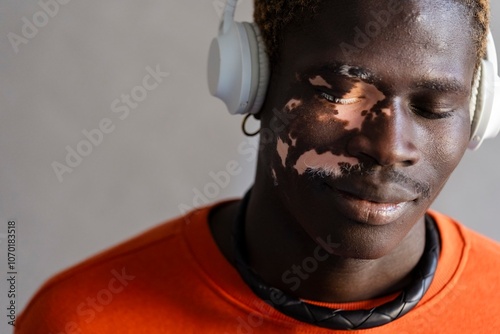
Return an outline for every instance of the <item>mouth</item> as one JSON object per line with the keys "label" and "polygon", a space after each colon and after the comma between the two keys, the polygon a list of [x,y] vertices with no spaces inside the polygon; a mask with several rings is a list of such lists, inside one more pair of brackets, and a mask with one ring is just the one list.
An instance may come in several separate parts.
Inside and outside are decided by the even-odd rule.
{"label": "mouth", "polygon": [[337,187],[333,187],[327,183],[324,184],[333,191],[333,203],[337,210],[350,220],[370,225],[380,226],[389,224],[396,221],[403,216],[416,200],[416,198],[405,191],[398,192],[392,189],[382,192],[376,192],[344,190]]}

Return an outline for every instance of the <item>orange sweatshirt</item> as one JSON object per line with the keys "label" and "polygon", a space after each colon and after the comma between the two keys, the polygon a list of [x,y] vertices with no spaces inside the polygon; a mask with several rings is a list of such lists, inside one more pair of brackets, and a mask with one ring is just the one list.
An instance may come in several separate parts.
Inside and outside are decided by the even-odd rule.
{"label": "orange sweatshirt", "polygon": [[[323,334],[344,333],[348,331],[329,330],[302,323],[283,315],[256,297],[220,252],[211,235],[207,218],[212,206],[193,211],[185,216],[161,225],[59,274],[47,282],[33,298],[17,321],[15,334],[28,334],[117,333],[121,334],[188,333],[221,334],[283,333]],[[430,212],[438,225],[442,241],[442,249],[435,277],[428,291],[418,305],[405,316],[384,326],[365,330],[349,331],[353,333],[375,334],[384,333],[397,334],[422,333],[427,334],[486,333],[500,333],[500,245],[435,212]],[[328,305],[333,307],[348,309],[368,308],[381,303],[380,299],[361,302]]]}

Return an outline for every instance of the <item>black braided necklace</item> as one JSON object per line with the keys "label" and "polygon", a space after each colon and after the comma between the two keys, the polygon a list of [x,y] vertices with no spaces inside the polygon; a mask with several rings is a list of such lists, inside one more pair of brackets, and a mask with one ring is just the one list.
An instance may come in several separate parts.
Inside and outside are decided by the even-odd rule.
{"label": "black braided necklace", "polygon": [[423,297],[432,282],[437,266],[440,249],[439,234],[432,218],[426,215],[426,242],[424,252],[414,271],[417,278],[408,286],[393,300],[371,309],[364,309],[351,311],[324,307],[311,304],[286,294],[281,290],[267,285],[257,273],[251,269],[247,263],[245,236],[245,216],[250,196],[251,188],[241,201],[238,213],[234,223],[232,237],[236,267],[243,279],[256,295],[282,313],[299,321],[330,329],[350,330],[371,328],[381,326],[400,318],[414,308]]}

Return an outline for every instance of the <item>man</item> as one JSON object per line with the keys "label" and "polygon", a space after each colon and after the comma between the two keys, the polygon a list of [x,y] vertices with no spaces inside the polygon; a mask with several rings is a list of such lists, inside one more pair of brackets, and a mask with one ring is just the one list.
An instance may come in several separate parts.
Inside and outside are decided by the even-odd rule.
{"label": "man", "polygon": [[[442,215],[427,210],[463,156],[471,135],[470,101],[480,60],[484,56],[489,12],[486,0],[333,1],[317,0],[272,1],[255,0],[255,18],[262,31],[271,63],[271,77],[264,104],[258,114],[262,129],[272,129],[272,136],[262,137],[254,186],[241,201],[228,201],[201,208],[101,254],[51,279],[36,295],[17,322],[16,333],[342,333],[348,330],[358,333],[493,333],[500,328],[500,246]],[[379,30],[363,31],[372,22],[378,22]]]}

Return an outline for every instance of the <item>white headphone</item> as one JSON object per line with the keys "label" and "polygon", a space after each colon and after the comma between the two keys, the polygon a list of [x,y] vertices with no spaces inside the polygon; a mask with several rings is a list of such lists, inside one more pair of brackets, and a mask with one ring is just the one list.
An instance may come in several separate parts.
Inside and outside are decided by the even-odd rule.
{"label": "white headphone", "polygon": [[[263,104],[267,90],[270,73],[270,67],[264,44],[258,27],[253,23],[244,22],[240,23],[234,21],[234,17],[237,0],[228,0],[225,7],[218,37],[213,40],[210,46],[208,64],[208,82],[210,93],[224,101],[231,114],[255,114],[259,112]],[[494,42],[491,32],[488,32],[487,57],[481,61],[481,66],[474,84],[471,100],[471,108],[472,128],[471,137],[468,147],[473,150],[477,149],[485,139],[495,137],[500,131],[500,78],[498,74],[498,67],[497,56]]]}
{"label": "white headphone", "polygon": [[259,112],[265,98],[270,74],[268,57],[258,28],[255,24],[246,22],[240,23],[234,21],[234,16],[237,0],[228,0],[224,11],[222,20],[219,30],[219,36],[213,40],[210,47],[208,63],[208,83],[211,94],[223,100],[231,114],[244,114],[248,113],[255,114]]}

